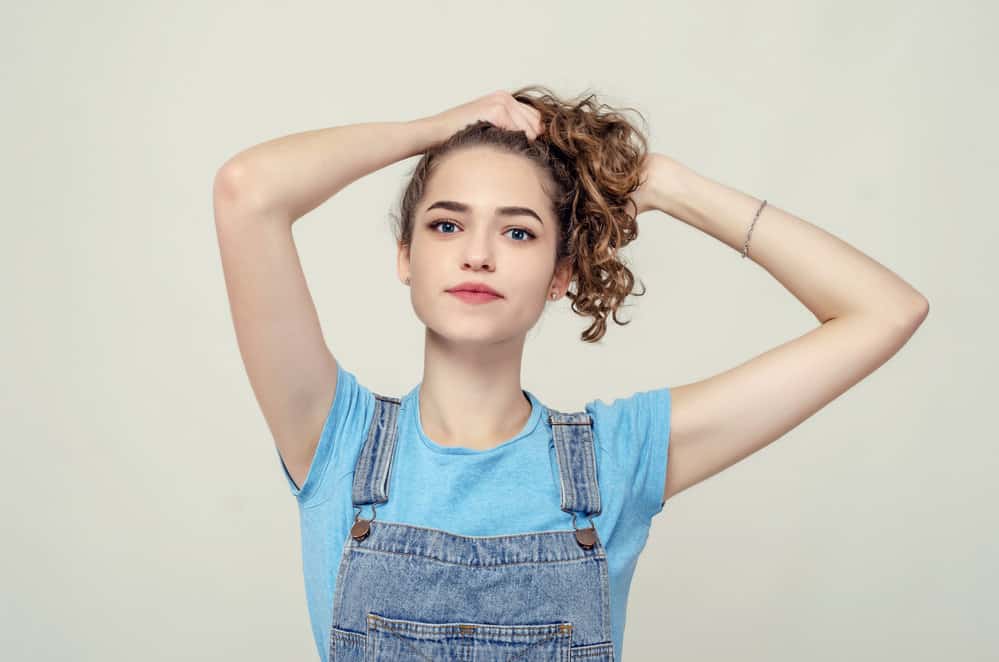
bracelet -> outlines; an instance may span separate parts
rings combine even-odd
[[[742,251],[742,258],[746,258],[748,256],[750,239],[752,231],[761,212],[763,208],[767,203],[767,200],[764,199],[762,203],[756,213],[748,231],[747,238]]]

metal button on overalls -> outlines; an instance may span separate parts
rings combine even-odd
[[[548,408],[557,460],[562,510],[572,514],[572,529],[544,531],[495,536],[464,536],[442,530],[377,519],[376,505],[386,503],[398,432],[399,398],[375,394],[375,409],[367,437],[356,462],[352,487],[355,521],[346,540],[338,568],[330,634],[329,662],[408,662],[412,661],[523,662],[614,661],[610,614],[609,579],[605,549],[590,518],[601,511],[591,417],[585,412],[564,413]],[[577,528],[577,512],[590,520],[590,527]],[[371,505],[371,518],[359,517],[364,505]]]

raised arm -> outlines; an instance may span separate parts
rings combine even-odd
[[[324,340],[316,311],[301,266],[291,230],[294,222],[353,181],[384,166],[418,153],[440,136],[436,125],[423,121],[355,124],[305,132],[269,141],[236,155],[222,166],[214,180],[214,214],[224,276],[239,349],[256,399],[290,475],[300,488],[304,482],[336,389],[337,364]]]
[[[537,112],[516,100],[507,92],[499,90],[432,116],[406,122],[371,122],[308,131],[271,140],[238,153],[221,167],[214,180],[214,215],[225,280],[239,349],[253,390],[289,474],[300,488],[305,480],[336,390],[337,364],[325,342],[291,233],[293,223],[355,180],[392,163],[416,155],[470,123],[481,119],[508,129],[523,130],[533,139],[540,129]]]
[[[663,500],[711,476],[775,441],[886,362],[906,343],[928,314],[928,300],[899,276],[839,238],[768,202],[757,217],[750,236],[748,257],[765,269],[816,316],[819,327],[713,377],[671,389],[672,402],[668,467]],[[763,201],[714,181],[661,154],[653,154],[647,163],[648,180],[634,196],[639,210],[658,209],[706,233],[742,254],[751,224]]]

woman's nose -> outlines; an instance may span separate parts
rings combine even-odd
[[[484,257],[472,256],[466,256],[464,262],[467,267],[477,270],[483,270],[481,269],[489,270],[493,267],[491,267],[492,260]]]
[[[493,256],[493,248],[488,238],[484,237],[471,237],[466,244],[464,252],[464,262],[466,266],[476,269],[490,268],[494,261]]]

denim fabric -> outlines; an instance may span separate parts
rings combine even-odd
[[[376,407],[365,444],[357,461],[352,488],[355,522],[369,526],[366,537],[348,535],[337,575],[328,659],[338,662],[444,660],[545,662],[584,659],[598,662],[614,660],[610,621],[609,584],[606,555],[598,536],[592,541],[578,542],[575,529],[500,536],[462,536],[441,530],[377,519],[376,505],[389,501],[387,489],[396,448],[400,399],[376,395]],[[591,426],[588,414],[548,411],[558,458],[562,510],[586,517],[590,521],[601,513]],[[370,517],[360,516],[365,504],[373,507]]]
[[[419,419],[419,384],[401,399],[375,395],[338,363],[338,387],[310,469],[300,488],[280,466],[299,505],[305,587],[319,659],[326,661],[334,648],[338,659],[408,659],[469,659],[506,659],[522,650],[524,659],[620,659],[629,587],[653,517],[662,510],[669,431],[669,389],[639,392],[608,404],[591,400],[582,412],[566,415],[576,422],[591,421],[593,427],[551,425],[548,415],[560,415],[525,390],[533,411],[519,434],[487,451],[439,445],[426,436]],[[556,443],[560,433],[591,430],[593,454],[579,453],[579,443]],[[596,525],[597,543],[590,551],[578,546],[573,529]],[[355,542],[348,533],[356,515],[372,520],[369,538]],[[354,506],[356,481],[362,476],[362,501],[360,512]],[[361,453],[369,440],[383,452]],[[358,601],[359,608],[343,609],[344,601]],[[376,403],[395,400],[398,407],[381,407]],[[368,658],[350,658],[367,649]]]

